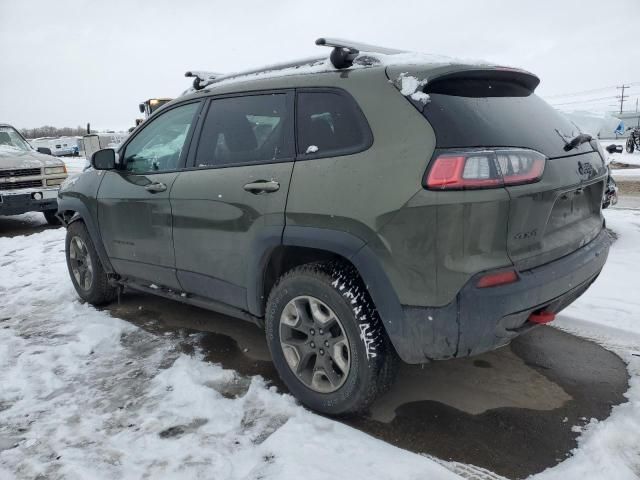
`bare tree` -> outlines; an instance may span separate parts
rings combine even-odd
[[[70,127],[64,127],[60,128],[46,125],[41,127],[31,128],[25,128],[19,129],[25,138],[31,139],[43,137],[77,136],[81,136],[87,133],[85,127],[79,126],[74,128]],[[91,130],[93,134],[95,131]]]

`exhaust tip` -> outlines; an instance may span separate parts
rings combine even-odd
[[[541,312],[533,313],[529,316],[528,321],[533,323],[540,324],[544,324],[552,322],[555,318],[555,313],[544,311]]]

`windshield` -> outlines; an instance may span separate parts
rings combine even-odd
[[[0,151],[9,151],[13,150],[24,151],[31,151],[32,149],[30,146],[23,138],[13,127],[5,126],[0,126]]]

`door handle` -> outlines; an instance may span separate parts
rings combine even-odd
[[[261,180],[254,182],[245,184],[243,189],[254,194],[268,193],[278,191],[280,187],[279,181],[272,181]]]
[[[145,186],[144,188],[151,193],[156,193],[163,192],[167,190],[167,186],[164,184],[160,182],[154,182]]]

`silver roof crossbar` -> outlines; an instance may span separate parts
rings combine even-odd
[[[194,90],[200,90],[210,84],[216,79],[224,75],[223,73],[212,72],[206,71],[200,71],[193,70],[185,72],[185,77],[194,78],[193,85]]]
[[[315,43],[320,46],[332,47],[333,49],[330,55],[330,60],[336,69],[342,69],[351,67],[353,62],[360,52],[378,53],[388,55],[402,53],[406,53],[400,50],[366,44],[343,39],[327,38],[318,38]]]
[[[330,55],[330,61],[336,69],[343,69],[351,67],[355,59],[363,52],[375,54],[391,55],[401,53],[406,53],[406,51],[361,43],[343,39],[329,38],[323,38],[316,39],[316,45],[329,47],[333,49]],[[301,66],[309,62],[322,61],[322,57],[318,58],[314,58],[301,61],[285,63],[243,72],[239,72],[228,74],[206,71],[192,70],[185,72],[185,77],[194,78],[193,86],[183,92],[183,95],[201,90],[214,83],[223,79],[227,79],[250,74]]]

